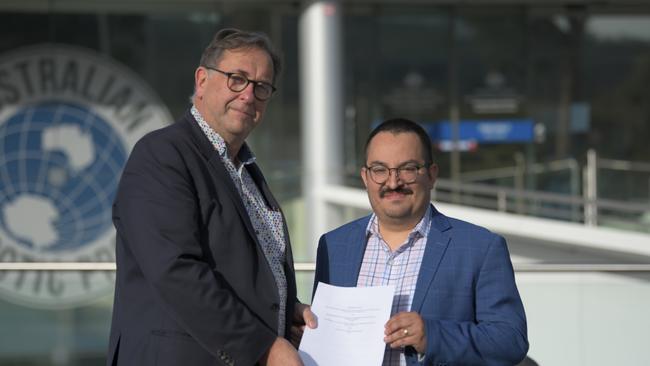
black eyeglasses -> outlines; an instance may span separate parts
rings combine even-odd
[[[268,100],[276,90],[274,86],[266,82],[249,79],[244,75],[237,73],[226,72],[210,66],[202,66],[207,69],[219,72],[228,77],[227,85],[230,90],[234,92],[240,92],[248,87],[249,83],[253,83],[253,93],[256,99],[263,101]]]
[[[420,169],[428,167],[428,164],[419,164],[407,163],[396,168],[389,168],[383,165],[364,166],[368,175],[377,184],[383,184],[387,182],[390,176],[392,171],[396,171],[396,178],[401,180],[405,184],[414,183],[417,179]]]

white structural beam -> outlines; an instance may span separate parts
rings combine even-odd
[[[301,114],[303,173],[302,187],[305,200],[305,217],[307,224],[305,238],[309,256],[314,257],[318,237],[327,230],[327,203],[321,196],[326,184],[335,184],[339,182],[342,171],[342,129],[343,117],[340,21],[339,7],[337,2],[329,1],[315,1],[306,6],[300,18],[299,28]]]
[[[602,227],[586,226],[581,224],[501,212],[452,204],[436,202],[435,207],[445,215],[483,226],[497,233],[508,236],[508,235],[551,243],[560,247],[569,247],[601,250],[650,258],[650,234],[626,231]],[[328,186],[323,189],[323,199],[332,204],[370,210],[367,194],[364,190],[339,186]]]

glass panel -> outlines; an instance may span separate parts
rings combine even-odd
[[[113,287],[104,292],[111,295],[100,295],[89,293],[84,300],[73,306],[67,306],[55,299],[45,300],[46,294],[41,294],[40,299],[33,297],[18,299],[4,289],[0,294],[0,323],[3,327],[0,331],[0,364],[15,366],[96,366],[105,365],[105,356],[108,345],[108,339],[113,298],[112,293]],[[83,279],[87,274],[83,272],[46,272],[38,271],[6,272],[0,271],[0,281],[4,284],[8,281],[21,277],[25,279],[22,288],[30,292],[43,291],[35,281],[38,277],[44,279],[54,277],[58,279],[71,278]],[[58,283],[62,286],[75,287],[81,285],[80,281],[65,281]],[[97,273],[101,277],[114,277],[113,272]]]
[[[264,123],[248,139],[273,191],[282,205],[286,207],[292,237],[300,238],[302,226],[294,221],[301,213],[289,212],[299,210],[298,198],[301,194],[300,173],[301,157],[299,139],[297,43],[297,18],[288,8],[276,7],[271,12],[267,6],[257,5],[233,6],[221,11],[193,11],[189,9],[173,12],[101,14],[97,13],[22,13],[0,12],[0,54],[25,46],[49,42],[88,48],[125,66],[127,71],[137,75],[161,98],[164,105],[171,113],[170,122],[184,113],[189,106],[188,99],[193,93],[193,75],[204,47],[208,44],[217,28],[236,26],[263,31],[269,34],[284,56],[284,71],[277,82],[278,91],[270,101]],[[8,84],[6,70],[0,70],[0,113],[10,100],[14,85]],[[27,162],[25,158],[19,157],[5,163],[0,161],[0,168],[18,172],[21,167],[43,167],[38,160]],[[103,184],[112,179],[111,187],[115,188],[124,159],[114,167],[118,175],[102,169]],[[19,150],[19,139],[9,136],[3,156],[8,157],[7,150]],[[106,201],[104,216],[110,226],[110,208],[111,194]],[[59,167],[57,177],[64,180],[69,172]],[[0,128],[11,117],[1,113]],[[0,194],[0,210],[4,210],[5,196]],[[6,193],[4,177],[0,189]],[[20,24],[34,24],[26,28]]]
[[[527,53],[525,11],[522,7],[500,7],[495,9],[475,8],[460,8],[455,19],[454,34],[455,49],[452,62],[456,63],[454,70],[457,83],[457,94],[452,102],[458,108],[461,124],[476,123],[480,121],[488,121],[477,128],[488,131],[491,127],[495,136],[503,126],[497,120],[517,120],[529,117],[526,102],[526,61]],[[511,165],[516,154],[523,154],[526,150],[527,143],[495,142],[486,140],[477,142],[477,146],[467,148],[471,151],[461,153],[461,172],[468,172]],[[443,176],[449,176],[450,162],[449,153],[442,152],[440,159]],[[461,133],[461,140],[469,139]]]
[[[592,127],[587,137],[589,145],[597,148],[600,159],[615,159],[648,163],[650,155],[650,146],[647,142],[650,137],[650,115],[648,111],[648,85],[650,85],[650,14],[592,14],[585,23],[585,54],[584,59],[586,100],[591,107],[591,115]],[[615,168],[614,164],[604,164],[599,165],[598,178],[598,197],[633,202],[650,202],[650,165]]]
[[[447,70],[449,41],[448,37],[449,19],[447,12],[436,7],[394,7],[389,5],[376,7],[349,6],[343,20],[344,46],[345,130],[345,150],[346,171],[349,176],[348,183],[360,186],[359,169],[364,163],[363,150],[367,136],[373,126],[388,118],[403,117],[422,122],[443,118],[447,115],[448,74]]]

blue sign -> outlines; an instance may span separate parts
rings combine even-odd
[[[524,118],[522,119],[506,119],[484,120],[459,120],[459,133],[458,140],[469,141],[486,144],[513,143],[531,142],[534,141],[534,121],[531,119]],[[434,142],[452,141],[452,133],[452,124],[449,120],[444,120],[436,123],[425,123],[423,125]]]

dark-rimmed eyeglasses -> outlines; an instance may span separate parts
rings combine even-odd
[[[420,164],[408,163],[396,168],[389,168],[383,165],[379,164],[368,166],[364,166],[369,177],[377,184],[383,184],[387,182],[390,176],[392,171],[395,171],[396,176],[402,183],[407,184],[414,183],[417,179],[419,173],[422,168],[427,168],[430,164]]]
[[[253,85],[253,93],[256,99],[262,101],[268,100],[276,90],[274,86],[266,82],[249,79],[245,76],[239,73],[226,72],[210,66],[202,66],[207,69],[219,72],[227,77],[227,85],[230,90],[234,92],[240,92],[247,88],[251,82]]]

